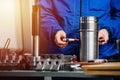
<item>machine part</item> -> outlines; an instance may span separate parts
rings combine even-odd
[[[85,62],[92,60],[94,60],[98,58],[98,22],[97,17],[93,16],[89,16],[87,17],[80,17],[80,40],[81,38],[80,42],[81,40],[80,45],[80,61],[84,62],[87,61]]]
[[[50,70],[55,71],[59,71],[61,66],[62,66],[62,60],[57,60],[57,59],[53,61],[52,69]]]
[[[6,41],[3,49],[8,49],[9,43],[10,45],[11,39],[9,38],[8,37],[7,41]]]
[[[106,59],[95,59],[94,62],[108,62],[108,60]]]
[[[82,70],[81,65],[79,64],[71,64],[70,67],[73,68],[73,71],[78,71]]]
[[[39,71],[43,71],[43,69],[45,65],[45,60],[40,60],[37,65],[35,69],[35,70]]]
[[[44,65],[43,66],[43,70],[46,71],[50,71],[52,66],[52,61],[50,59],[46,59]]]

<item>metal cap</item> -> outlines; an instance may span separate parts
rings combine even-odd
[[[83,23],[97,23],[98,22],[98,18],[94,16],[84,16],[80,17],[80,22]]]
[[[82,16],[84,17],[80,17],[80,31],[85,31],[90,32],[88,31],[93,31],[97,32],[98,28],[98,21],[97,23],[98,19],[98,18],[94,16]]]

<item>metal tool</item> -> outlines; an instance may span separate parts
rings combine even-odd
[[[75,42],[80,41],[80,39],[74,38],[63,38],[62,41],[67,42]],[[98,41],[100,42],[104,42],[105,40],[101,38],[99,38]]]
[[[76,42],[80,40],[76,38],[75,38],[63,38],[63,41],[66,42]]]

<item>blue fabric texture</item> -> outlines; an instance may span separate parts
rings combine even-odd
[[[76,42],[70,43],[69,44],[66,48],[61,48],[57,47],[54,43],[54,34],[59,30],[63,30],[67,33],[67,37],[70,38],[78,38],[79,40],[80,31],[79,33],[80,25],[80,0],[39,0],[40,10],[40,16],[41,30],[46,38],[49,42],[48,48],[50,53],[53,54],[58,54],[56,53],[70,55],[76,54],[75,55],[79,56],[79,52],[80,46],[79,48],[80,42]],[[120,8],[120,1],[118,0],[82,0],[82,16],[94,16],[98,17],[99,21],[98,20],[99,25],[99,29],[107,28],[105,29],[109,30],[110,34],[112,34],[112,36],[110,36],[110,40],[111,39],[107,44],[99,46],[99,58],[103,58],[111,56],[117,54],[118,52],[116,44],[116,39],[118,39],[120,36],[119,30],[116,29],[119,28],[120,22],[118,17],[120,17],[120,12],[119,14]],[[119,37],[118,36],[119,34]]]

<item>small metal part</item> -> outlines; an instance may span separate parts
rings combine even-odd
[[[9,38],[8,37],[7,41],[6,41],[3,49],[8,49],[9,43],[10,45],[11,39]]]
[[[55,59],[54,61],[53,59],[52,68],[51,70],[54,71],[59,71],[60,69],[61,63],[62,65],[62,60],[59,60]]]
[[[50,71],[52,64],[51,59],[47,58],[49,59],[45,59],[44,64],[42,70],[46,71]]]
[[[101,62],[99,63],[104,62],[108,62],[108,60],[106,59],[94,59],[96,60],[91,60],[87,62],[95,62],[96,63]]]
[[[108,60],[106,59],[97,59],[93,62],[108,62]]]
[[[64,38],[63,41],[66,42],[76,42],[80,40],[76,38],[75,38]]]
[[[77,56],[75,55],[73,55],[71,60],[72,62],[76,62],[77,60]]]
[[[45,60],[40,60],[42,61],[39,61],[37,65],[35,70],[37,70],[42,71],[45,65]]]

